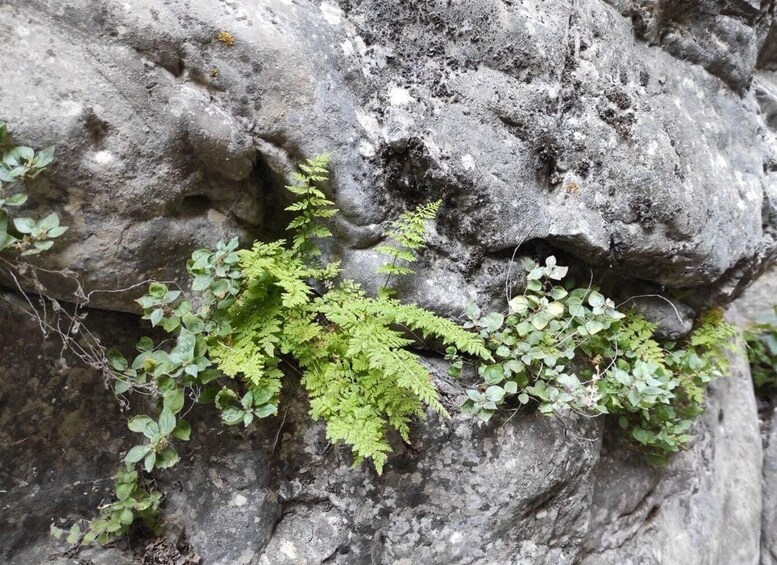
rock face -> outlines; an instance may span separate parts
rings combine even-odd
[[[747,364],[740,360],[732,369],[730,377],[709,388],[706,411],[699,426],[704,429],[691,450],[676,457],[662,474],[638,461],[630,461],[617,451],[604,453],[599,461],[592,514],[589,553],[581,562],[587,564],[694,563],[758,563],[760,548],[762,494],[760,469],[762,452],[756,408]]]
[[[16,143],[57,146],[57,161],[31,188],[32,211],[57,210],[71,230],[41,264],[76,271],[88,289],[127,290],[93,295],[92,307],[131,312],[142,280],[184,280],[184,260],[191,250],[237,234],[245,241],[281,234],[287,175],[301,159],[328,151],[333,156],[331,191],[342,211],[331,250],[351,276],[371,286],[384,224],[408,206],[439,198],[444,201],[422,272],[402,290],[418,302],[457,316],[469,299],[486,301],[502,294],[513,249],[562,252],[579,269],[607,270],[622,297],[682,291],[686,303],[671,307],[646,295],[638,305],[664,321],[667,335],[684,332],[699,303],[732,299],[774,256],[777,221],[777,31],[773,2],[750,0],[326,0],[154,0],[6,0],[0,6],[0,118],[9,123]],[[412,448],[399,445],[383,476],[350,467],[349,454],[326,444],[322,427],[308,421],[305,400],[290,390],[286,414],[242,435],[205,429],[213,414],[203,413],[191,450],[174,470],[160,474],[172,547],[187,542],[205,563],[335,563],[716,564],[777,562],[774,429],[763,460],[757,413],[746,367],[738,360],[729,379],[714,384],[692,448],[660,470],[649,466],[617,441],[604,421],[549,420],[536,414],[517,414],[481,428],[465,417],[417,424]],[[123,547],[69,556],[47,533],[52,518],[84,516],[100,502],[119,453],[124,448],[122,415],[96,375],[84,369],[59,370],[57,344],[38,344],[36,325],[0,305],[0,464],[0,561],[129,563],[135,554]],[[94,313],[91,325],[110,342],[132,346],[139,322],[125,313]],[[453,403],[462,390],[440,375],[440,384]],[[72,297],[67,281],[50,280],[55,295]]]
[[[2,25],[2,108],[19,141],[36,145],[57,144],[60,153],[52,174],[35,186],[35,201],[42,210],[57,206],[71,227],[68,245],[48,262],[79,270],[90,288],[115,288],[150,278],[180,278],[180,257],[193,248],[237,233],[245,238],[276,232],[283,180],[295,161],[326,151],[334,155],[332,189],[344,214],[338,235],[345,266],[369,280],[383,223],[407,204],[441,197],[444,203],[432,268],[415,291],[441,308],[479,290],[490,259],[505,259],[520,242],[543,241],[596,265],[609,265],[633,278],[677,288],[710,285],[725,296],[751,277],[774,251],[773,117],[775,104],[774,65],[771,2],[761,9],[755,0],[624,0],[528,1],[476,0],[455,3],[358,1],[326,2],[99,1],[9,0],[0,7]],[[99,307],[132,309],[132,293],[101,295]],[[221,30],[233,34],[234,46],[216,40]],[[434,287],[444,280],[449,304]],[[22,51],[29,65],[17,64]]]
[[[166,494],[167,532],[172,540],[185,538],[205,564],[424,563],[619,564],[636,563],[757,563],[759,553],[761,517],[761,444],[748,370],[740,361],[729,379],[713,384],[705,416],[697,423],[695,444],[662,469],[652,467],[604,429],[602,420],[553,419],[530,413],[503,417],[484,427],[461,415],[446,423],[432,418],[414,428],[412,448],[399,444],[381,478],[368,467],[353,469],[348,451],[327,444],[322,426],[310,423],[304,399],[290,390],[286,413],[242,434],[200,423],[194,425],[194,440],[175,469],[158,473],[159,486]],[[117,404],[96,375],[83,370],[57,371],[58,344],[38,342],[34,322],[2,306],[2,322],[20,330],[0,336],[2,418],[3,466],[0,560],[10,563],[37,563],[62,554],[64,547],[47,535],[51,520],[87,516],[110,488],[109,477],[121,451],[128,448]],[[129,316],[103,315],[91,319],[91,328],[107,339],[130,341],[136,325]],[[103,552],[94,550],[60,563],[131,563],[131,553],[114,548]],[[462,396],[461,388],[443,379],[439,382],[448,399]],[[44,353],[32,361],[24,350],[30,346]]]
[[[763,517],[761,533],[761,565],[777,565],[777,494],[777,438],[777,414],[773,412],[771,416],[771,428],[767,430],[765,445],[763,476]]]
[[[777,499],[775,495],[777,483],[777,410],[775,406],[775,397],[759,399],[759,410],[761,433],[764,453],[762,482],[763,508],[761,530],[761,565],[777,565]],[[772,313],[777,301],[775,290],[777,286],[777,270],[773,267],[759,279],[733,304],[728,313],[729,317],[744,328],[753,321],[757,321],[765,314]]]

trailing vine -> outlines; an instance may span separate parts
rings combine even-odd
[[[487,422],[502,404],[514,396],[519,406],[537,402],[540,412],[550,415],[569,410],[587,416],[613,415],[632,440],[645,448],[651,461],[658,463],[687,444],[692,437],[688,432],[694,419],[702,410],[704,388],[710,380],[724,375],[729,363],[725,352],[735,350],[736,328],[724,322],[722,310],[714,308],[703,313],[692,333],[682,343],[657,341],[654,335],[656,326],[634,311],[620,312],[612,301],[601,294],[597,288],[577,288],[565,279],[568,268],[558,266],[554,257],[549,257],[543,266],[529,259],[523,265],[527,280],[525,294],[511,299],[507,315],[494,312],[484,315],[473,305],[466,311],[470,321],[464,326],[478,330],[493,355],[496,362],[479,366],[482,387],[469,391],[464,410]]]

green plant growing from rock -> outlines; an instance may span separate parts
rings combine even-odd
[[[762,317],[748,327],[744,335],[746,343],[752,378],[756,391],[763,396],[768,396],[777,392],[777,306],[774,306],[773,312]]]
[[[139,391],[156,399],[155,415],[135,415],[127,423],[140,440],[125,453],[115,479],[114,500],[100,507],[100,514],[82,529],[78,523],[66,531],[52,525],[52,533],[75,544],[106,543],[126,533],[139,520],[154,530],[163,494],[155,490],[149,474],[175,465],[179,459],[177,445],[191,438],[191,425],[183,417],[193,403],[213,402],[224,424],[249,426],[255,420],[277,415],[284,379],[297,378],[309,396],[311,417],[325,421],[328,439],[350,445],[356,464],[369,459],[380,475],[391,450],[386,434],[392,429],[408,442],[412,418],[423,417],[426,406],[447,417],[429,372],[412,348],[428,346],[428,338],[444,346],[451,374],[458,377],[466,361],[476,365],[483,385],[468,391],[462,409],[486,422],[507,402],[538,405],[540,412],[549,415],[570,411],[586,416],[614,415],[632,440],[645,448],[655,463],[683,447],[691,438],[688,430],[701,409],[705,384],[724,373],[734,331],[715,308],[703,314],[691,335],[680,344],[655,340],[655,325],[633,312],[622,312],[595,288],[577,288],[566,279],[567,269],[550,256],[543,265],[527,259],[525,293],[510,300],[508,313],[483,313],[474,305],[467,307],[468,321],[463,326],[396,298],[391,283],[395,277],[410,274],[419,250],[425,246],[426,224],[439,212],[439,200],[407,212],[391,224],[380,250],[387,260],[376,272],[386,278],[376,297],[344,277],[338,262],[324,262],[318,242],[331,236],[325,222],[338,212],[319,186],[328,179],[326,156],[304,162],[288,189],[297,199],[287,210],[294,216],[288,227],[289,239],[255,243],[248,249],[239,249],[238,239],[221,242],[212,250],[196,250],[186,265],[192,282],[187,292],[155,281],[138,301],[148,322],[171,336],[157,343],[145,336],[137,343],[137,354],[130,361],[115,350],[96,349],[118,395]],[[22,222],[27,232],[56,238],[52,233]]]
[[[20,207],[27,203],[28,197],[22,190],[25,182],[36,178],[53,160],[55,148],[51,147],[36,152],[32,147],[11,145],[8,139],[8,129],[6,124],[0,122],[0,253],[21,256],[34,255],[50,249],[54,245],[54,240],[64,234],[68,228],[61,225],[57,213],[52,213],[39,221],[29,217],[13,217],[10,209]]]
[[[238,239],[220,243],[215,250],[196,250],[187,265],[193,283],[187,294],[155,282],[138,302],[152,326],[160,327],[173,336],[172,346],[144,337],[137,345],[138,355],[130,362],[113,349],[108,354],[118,395],[133,391],[150,392],[158,398],[158,417],[140,415],[129,419],[129,429],[141,435],[142,441],[127,451],[115,491],[116,501],[102,507],[100,516],[90,522],[84,532],[76,524],[67,536],[72,541],[105,543],[126,532],[137,517],[146,518],[158,508],[161,494],[143,487],[143,474],[173,466],[178,460],[175,442],[190,440],[191,426],[180,416],[186,402],[213,401],[226,425],[244,425],[277,414],[284,374],[297,374],[310,399],[311,417],[325,421],[328,439],[346,443],[353,451],[355,465],[368,458],[381,474],[390,450],[387,433],[392,428],[407,442],[412,418],[423,417],[426,405],[447,418],[428,370],[411,347],[424,344],[417,339],[435,338],[457,352],[484,359],[491,358],[480,336],[417,306],[396,300],[388,288],[391,276],[406,274],[424,242],[425,223],[436,215],[439,201],[402,215],[387,234],[393,243],[382,248],[392,263],[379,271],[389,276],[377,297],[368,296],[357,283],[343,278],[338,262],[323,263],[317,241],[332,235],[323,222],[337,211],[317,185],[327,180],[327,157],[319,157],[302,164],[289,189],[298,200],[286,209],[295,215],[289,226],[290,239],[254,243],[250,249],[238,250]]]
[[[652,461],[661,463],[668,453],[676,452],[692,438],[688,433],[694,419],[702,410],[704,388],[709,381],[724,374],[729,362],[724,352],[734,349],[735,328],[723,321],[722,311],[713,308],[702,314],[695,329],[682,343],[659,342],[653,337],[656,326],[635,312],[619,312],[613,302],[593,287],[577,288],[565,279],[568,268],[557,265],[554,257],[548,257],[543,266],[529,259],[522,264],[527,277],[525,293],[510,300],[507,315],[494,312],[485,315],[474,305],[466,310],[470,320],[464,327],[478,330],[492,352],[495,362],[479,366],[483,386],[469,391],[462,409],[486,421],[511,397],[520,405],[538,403],[540,412],[549,415],[570,411],[587,416],[613,415],[632,440],[646,449]]]

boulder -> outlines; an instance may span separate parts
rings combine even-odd
[[[325,152],[333,154],[331,190],[343,212],[333,250],[368,284],[375,274],[356,267],[370,263],[386,221],[410,205],[442,197],[444,202],[428,275],[413,282],[417,300],[452,309],[435,287],[450,289],[450,295],[488,299],[489,260],[507,258],[518,245],[543,240],[588,265],[609,266],[630,277],[670,288],[713,287],[724,300],[752,278],[773,253],[773,140],[770,130],[771,71],[756,69],[757,51],[768,52],[771,14],[753,1],[696,0],[692,2],[604,0],[510,2],[479,0],[446,6],[428,2],[326,1],[235,3],[150,1],[9,0],[1,6],[0,101],[17,143],[58,146],[56,165],[32,187],[31,206],[41,213],[54,207],[72,229],[43,264],[77,270],[89,289],[130,290],[94,295],[94,306],[134,311],[139,282],[149,279],[181,280],[183,259],[193,249],[237,234],[243,241],[282,233],[283,184],[296,161]],[[50,283],[63,298],[72,292],[63,281]]]
[[[129,351],[142,329],[134,302],[149,279],[186,283],[185,260],[192,250],[236,235],[243,243],[282,236],[289,197],[283,188],[297,162],[328,151],[333,156],[328,190],[341,209],[325,252],[341,260],[346,275],[374,288],[383,230],[402,210],[438,198],[444,202],[415,276],[404,281],[400,296],[455,317],[469,301],[498,304],[521,282],[512,260],[556,253],[585,280],[605,272],[609,293],[635,301],[670,336],[682,335],[701,305],[728,302],[769,266],[777,233],[777,30],[772,3],[753,0],[471,0],[445,3],[428,0],[266,0],[219,2],[208,0],[6,0],[0,4],[0,108],[17,144],[58,147],[54,165],[29,185],[31,215],[56,210],[70,229],[51,251],[35,259],[42,268],[72,270],[91,294],[88,326],[107,343]],[[219,427],[206,407],[191,414],[195,435],[178,465],[155,476],[165,497],[166,537],[152,541],[132,538],[112,548],[71,551],[48,535],[49,525],[88,516],[110,490],[110,474],[131,441],[124,422],[127,403],[109,392],[100,374],[62,355],[54,333],[42,341],[38,324],[13,308],[0,300],[0,502],[0,560],[12,563],[89,563],[158,562],[222,564],[342,563],[711,564],[774,562],[774,427],[763,455],[747,366],[735,358],[729,378],[713,384],[691,448],[654,468],[614,434],[611,421],[507,412],[484,427],[458,413],[448,422],[432,417],[413,426],[411,445],[399,441],[382,477],[366,466],[352,468],[349,450],[326,442],[323,425],[308,420],[306,398],[289,382],[281,414],[243,432]],[[52,296],[75,301],[72,280],[54,274],[44,279]],[[463,387],[433,370],[448,405],[457,407]],[[764,291],[747,312],[765,309],[770,295]]]

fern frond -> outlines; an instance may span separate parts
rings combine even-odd
[[[367,307],[370,316],[384,318],[388,324],[396,324],[406,327],[415,332],[420,332],[423,338],[434,337],[441,339],[448,346],[454,346],[460,351],[487,360],[492,359],[491,354],[482,338],[476,334],[463,328],[454,322],[438,316],[427,310],[412,304],[405,304],[395,299],[384,296],[370,302]]]
[[[733,339],[738,335],[738,328],[724,321],[724,311],[720,308],[711,308],[701,314],[698,327],[692,333],[688,342],[695,348],[700,348],[703,357],[723,371],[728,365],[728,359],[725,353],[737,351],[738,347]]]
[[[392,276],[406,275],[414,272],[408,265],[417,260],[417,251],[425,245],[425,238],[427,226],[427,222],[435,218],[441,205],[441,199],[421,206],[413,210],[404,212],[399,218],[391,223],[389,228],[384,235],[391,243],[380,245],[376,250],[390,258],[391,262],[378,268],[376,272],[387,275],[383,288],[387,287]]]
[[[315,419],[323,418],[327,423],[327,436],[332,441],[343,441],[351,446],[354,456],[354,464],[358,464],[366,458],[371,459],[378,473],[382,472],[387,456],[391,449],[386,436],[387,423],[397,428],[404,439],[408,439],[407,419],[412,415],[421,413],[419,401],[408,392],[397,391],[377,372],[356,371],[344,358],[334,358],[329,362],[317,363],[304,372],[302,381],[309,394],[311,406],[311,416]]]
[[[661,367],[665,367],[665,351],[653,337],[657,324],[648,321],[640,314],[635,311],[630,311],[620,325],[618,331],[618,345],[621,350],[645,362]]]
[[[293,173],[292,178],[296,184],[285,187],[292,193],[300,197],[298,201],[288,206],[285,210],[299,214],[288,225],[287,230],[294,232],[291,249],[297,256],[305,258],[320,255],[320,251],[313,240],[332,236],[331,232],[318,222],[336,215],[337,210],[332,201],[314,184],[328,181],[328,173],[329,155],[322,155],[307,160],[299,166],[302,173]]]

